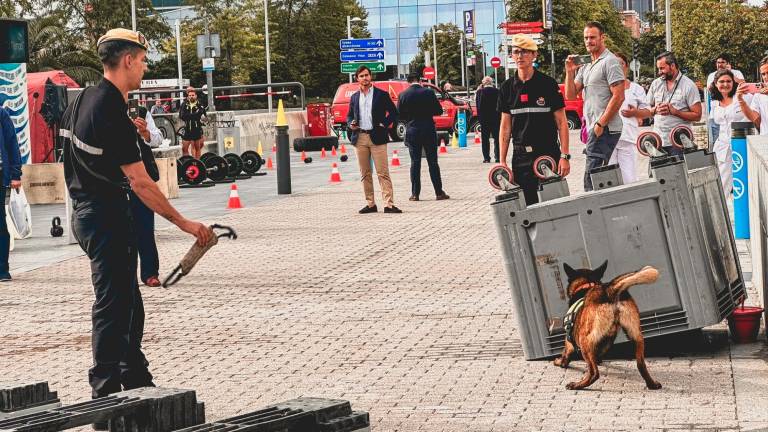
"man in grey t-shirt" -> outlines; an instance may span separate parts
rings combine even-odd
[[[647,94],[646,101],[650,108],[629,110],[628,116],[635,115],[640,118],[654,117],[654,131],[661,136],[664,149],[668,154],[679,155],[683,153],[681,149],[673,146],[669,136],[672,129],[680,125],[692,126],[692,123],[701,119],[702,111],[702,106],[698,88],[692,80],[680,72],[678,63],[673,53],[666,51],[655,58],[659,76],[653,81]]]
[[[620,63],[613,53],[605,47],[605,34],[603,25],[595,21],[586,23],[584,30],[584,43],[591,56],[591,63],[582,66],[573,61],[576,56],[570,55],[566,60],[565,99],[576,99],[577,93],[583,91],[584,113],[587,129],[589,133],[585,151],[587,158],[584,180],[584,191],[592,191],[590,170],[607,164],[620,137],[623,123],[618,113],[624,99],[624,88],[625,76]]]

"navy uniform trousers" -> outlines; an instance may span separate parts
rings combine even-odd
[[[147,369],[149,364],[141,350],[144,324],[144,309],[136,275],[137,265],[137,254],[136,239],[128,198],[112,200],[73,200],[73,213],[72,224],[73,232],[79,244],[90,260],[95,300],[92,307],[92,331],[93,366],[89,371],[89,380],[94,398],[108,395],[123,390],[153,385],[152,376]]]

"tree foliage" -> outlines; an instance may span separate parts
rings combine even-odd
[[[672,48],[683,66],[693,78],[704,81],[707,74],[715,69],[714,60],[719,53],[726,52],[732,56],[734,68],[740,69],[748,79],[755,80],[757,65],[768,48],[768,9],[737,2],[726,3],[715,0],[671,0],[672,36]],[[654,57],[665,49],[665,38],[664,15],[652,14],[649,19],[653,29],[640,37],[641,55],[641,62],[648,65],[655,64]],[[660,0],[658,10],[663,11],[664,2]]]
[[[583,34],[584,24],[589,21],[600,21],[607,31],[606,45],[613,51],[620,51],[630,55],[632,51],[632,39],[628,29],[623,26],[620,15],[615,8],[610,0],[558,0],[553,3],[553,30],[554,38],[549,32],[545,36],[545,43],[539,47],[539,62],[549,67],[551,72],[551,54],[549,42],[551,37],[554,47],[557,77],[562,79],[565,59],[569,54],[580,54],[586,52],[583,41]],[[542,0],[518,0],[512,3],[509,12],[509,21],[515,22],[522,21],[541,21],[542,15]]]
[[[459,27],[452,23],[441,23],[436,26],[436,30],[435,39],[437,47],[437,55],[438,77],[439,81],[447,80],[454,84],[461,83],[461,52],[460,43],[462,31]],[[431,30],[424,33],[418,43],[419,52],[410,64],[411,70],[421,71],[425,65],[425,58],[423,53],[426,51],[433,53],[433,40]],[[468,68],[467,75],[474,74],[472,82],[478,82],[478,79],[482,79],[482,71],[475,73],[474,68]],[[468,39],[466,47],[467,51],[480,51],[480,46]]]

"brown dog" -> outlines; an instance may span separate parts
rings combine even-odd
[[[607,261],[595,270],[583,269],[575,270],[565,263],[564,269],[568,277],[569,312],[572,316],[572,332],[567,337],[562,355],[554,361],[555,365],[566,368],[575,349],[574,343],[581,350],[588,367],[585,376],[578,382],[570,382],[565,388],[573,390],[582,389],[594,383],[599,377],[598,365],[600,358],[612,346],[620,326],[630,340],[634,342],[637,366],[649,389],[661,389],[661,384],[653,379],[648,372],[644,357],[644,341],[641,330],[639,311],[636,304],[627,291],[632,285],[654,283],[658,277],[658,272],[655,268],[647,266],[636,272],[626,273],[615,278],[607,284],[600,282],[607,268]],[[580,303],[583,298],[583,304],[579,310],[574,304]]]

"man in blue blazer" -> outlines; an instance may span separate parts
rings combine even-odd
[[[347,118],[351,144],[355,147],[367,205],[358,212],[362,214],[372,213],[378,211],[375,201],[370,160],[373,159],[381,188],[383,200],[385,204],[384,213],[403,213],[394,205],[392,183],[389,175],[387,146],[389,129],[397,121],[398,111],[388,93],[377,88],[372,85],[372,74],[369,68],[365,66],[360,66],[355,74],[361,89],[351,96]]]
[[[11,276],[9,272],[9,258],[10,236],[7,228],[5,206],[6,187],[17,189],[21,187],[21,158],[15,128],[8,112],[5,108],[0,107],[0,156],[2,163],[2,187],[0,187],[0,282],[11,281]]]

